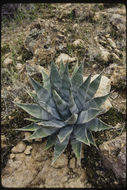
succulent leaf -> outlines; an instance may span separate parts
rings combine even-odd
[[[71,124],[75,124],[77,120],[78,116],[77,114],[72,114],[71,117],[70,117],[65,121],[64,122],[69,125]]]
[[[69,134],[66,138],[66,140],[65,138],[63,142],[58,141],[60,140],[58,139],[57,138],[56,142],[54,150],[54,158],[52,164],[56,161],[56,160],[64,151],[68,144],[70,135]]]
[[[54,145],[55,145],[57,136],[55,135],[57,134],[53,134],[53,135],[47,137],[47,142],[44,150],[47,150],[48,149]]]
[[[66,64],[65,69],[63,73],[62,80],[61,88],[61,92],[64,98],[64,100],[68,102],[69,98],[71,85],[69,77],[68,68],[68,64]]]
[[[79,64],[81,65],[77,68],[79,69],[76,69],[75,73],[73,74],[71,79],[73,91],[76,92],[79,87],[83,82],[83,75],[82,77],[83,73],[83,64]]]
[[[65,123],[63,121],[59,121],[59,120],[54,119],[49,121],[44,121],[40,120],[42,121],[37,124],[39,125],[43,125],[44,126],[51,127],[60,128],[65,126]]]
[[[75,74],[78,70],[79,68],[78,63],[77,63],[72,74],[72,77],[70,78],[73,78]]]
[[[73,130],[73,125],[69,126],[69,125],[61,129],[57,136],[58,136],[59,141],[62,142],[63,142],[68,135],[70,135]]]
[[[93,145],[98,149],[94,139],[91,131],[89,130],[87,130],[87,136],[90,143],[91,144]]]
[[[74,112],[75,114],[79,112],[79,111],[75,102],[73,96],[71,89],[70,90],[69,104],[69,107],[70,111],[73,115]]]
[[[74,130],[74,134],[76,139],[77,140],[84,143],[85,144],[90,145],[90,144],[87,134],[87,130],[85,126],[86,125],[80,125]]]
[[[38,101],[38,102],[42,108],[53,116],[54,118],[59,119],[60,119],[60,117],[56,109],[54,108],[49,106],[49,105],[42,101]]]
[[[62,78],[65,68],[63,61],[61,59],[60,67],[60,71],[59,71],[61,78]]]
[[[59,129],[53,128],[47,128],[41,127],[39,128],[30,136],[27,138],[30,139],[43,138],[48,136],[52,134],[58,130]]]
[[[46,120],[52,120],[53,118],[53,117],[50,113],[46,112],[43,108],[42,111],[42,118],[40,119],[48,121]]]
[[[41,107],[37,104],[27,104],[23,103],[25,104],[21,103],[15,103],[17,106],[21,108],[28,113],[34,117],[39,118],[37,119],[42,119],[42,111]]]
[[[98,115],[99,115],[100,111],[101,110],[97,109],[91,108],[91,109],[84,111],[82,111],[79,115],[78,119],[77,124],[83,124],[88,122],[93,119]]]
[[[57,108],[59,113],[61,114],[64,119],[67,119],[69,117],[70,113],[68,106],[68,105],[59,95],[54,89],[53,92],[53,97],[55,101],[56,105]]]
[[[43,83],[43,87],[49,91],[51,87],[50,82],[50,77],[43,71],[42,70]]]
[[[41,127],[37,124],[35,123],[31,123],[33,124],[30,124],[22,128],[17,129],[15,130],[24,131],[34,131],[38,129],[39,128]]]
[[[71,141],[71,143],[72,149],[75,155],[78,160],[79,165],[81,165],[81,160],[80,162],[81,158],[81,149],[82,145],[81,147],[81,142],[77,141],[78,140],[75,140]]]
[[[78,105],[80,105],[79,108],[80,112],[81,111],[85,101],[87,95],[87,91],[88,91],[91,78],[91,75],[89,75],[89,76],[82,84],[79,88],[78,90],[77,97],[78,101],[79,101]]]
[[[84,111],[89,109],[90,108],[95,108],[96,109],[100,107],[106,100],[109,96],[109,94],[106,94],[108,95],[97,97],[96,97],[92,99],[85,103],[82,110],[84,110]]]
[[[59,88],[61,88],[61,78],[59,73],[58,70],[57,70],[55,65],[53,61],[51,64],[51,71],[50,76],[50,80],[51,86],[53,84],[55,86]]]
[[[100,84],[101,79],[102,75],[102,73],[98,76],[90,83],[89,88],[87,93],[86,102],[92,98],[93,98],[93,97],[95,94]]]
[[[41,119],[33,118],[24,118],[24,120],[33,121],[33,122],[37,122],[41,121]]]
[[[89,130],[97,132],[97,131],[101,131],[106,129],[110,129],[113,127],[109,125],[100,120],[101,119],[96,118],[92,120],[88,123],[86,123],[86,125]]]
[[[55,106],[54,103],[54,101],[53,101],[51,96],[47,89],[43,88],[40,84],[41,83],[39,83],[30,77],[30,79],[31,83],[37,94],[38,100],[37,98],[38,102],[43,99],[43,102],[53,107]]]

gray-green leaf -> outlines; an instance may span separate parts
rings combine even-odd
[[[59,121],[54,119],[53,120],[47,121],[42,121],[37,124],[40,125],[41,125],[49,127],[61,128],[61,127],[65,126],[65,123],[63,121]]]
[[[72,90],[70,89],[69,103],[69,108],[71,113],[76,113],[74,114],[78,113],[79,110],[78,109],[73,97]]]
[[[42,119],[42,108],[37,104],[27,104],[23,103],[25,104],[21,103],[17,103],[15,102],[16,105],[21,108],[28,113],[34,117],[40,119]]]
[[[75,124],[77,120],[78,116],[78,114],[72,114],[68,119],[63,122],[69,125]]]
[[[86,129],[85,125],[77,125],[77,126],[74,131],[74,135],[76,139],[77,140],[84,143],[88,145],[90,145],[89,140],[87,134],[87,127]]]
[[[22,128],[19,128],[15,130],[24,131],[35,131],[39,128],[41,127],[37,124],[35,123],[31,123],[33,124],[30,124]]]
[[[71,143],[72,149],[74,153],[77,158],[79,165],[81,165],[81,153],[82,143],[76,140],[72,140]]]
[[[61,60],[59,73],[60,73],[61,78],[62,78],[65,68],[63,61]]]
[[[79,109],[81,112],[83,105],[84,105],[87,93],[87,91],[88,91],[91,78],[91,75],[89,75],[89,76],[83,83],[80,87],[79,86],[78,92],[76,96],[77,100],[78,99],[80,105],[79,108],[81,109]]]
[[[94,139],[91,131],[87,130],[87,136],[90,143],[91,144],[93,145],[98,149]]]
[[[53,146],[54,144],[55,146],[56,138],[57,138],[56,134],[54,134],[48,137],[47,138],[47,142],[44,150],[46,150]]]
[[[113,128],[113,127],[105,123],[99,119],[97,118],[94,119],[90,121],[91,122],[86,123],[86,125],[89,130],[97,132],[98,131],[103,131],[101,130],[109,129]]]
[[[43,87],[49,91],[51,87],[50,82],[50,77],[43,71],[42,70],[43,83]]]
[[[55,128],[47,128],[41,127],[39,128],[30,136],[27,138],[30,139],[43,138],[48,136],[52,134],[58,130]]]
[[[109,96],[109,94],[106,94],[108,95],[97,97],[96,97],[86,102],[83,107],[82,110],[85,110],[83,111],[87,110],[91,108],[96,108],[96,109],[100,107],[106,100]]]
[[[68,135],[65,140],[61,143],[59,140],[60,139],[57,139],[56,144],[54,150],[54,158],[52,164],[56,161],[56,160],[64,151],[68,144],[70,135]]]
[[[91,109],[84,111],[82,111],[79,115],[78,119],[77,124],[81,124],[86,123],[93,119],[94,118],[98,115],[99,115],[100,111],[101,110],[97,109],[91,108]]]
[[[90,83],[89,87],[86,98],[86,102],[90,100],[95,94],[100,84],[101,79],[102,75],[102,72],[99,76]]]
[[[70,116],[70,112],[68,106],[68,105],[59,95],[54,89],[53,91],[53,97],[56,104],[56,106],[58,110],[58,111],[62,116],[65,120]]]
[[[68,135],[70,135],[73,130],[73,125],[69,126],[69,125],[61,129],[60,130],[60,131],[57,136],[58,136],[60,142],[63,142]]]
[[[53,61],[51,64],[51,68],[50,79],[51,87],[52,85],[57,87],[60,88],[61,88],[61,78],[57,69]]]
[[[80,64],[80,65],[77,70],[77,67],[76,70],[74,73],[73,75],[72,73],[71,83],[72,81],[72,87],[74,92],[77,92],[77,90],[79,87],[83,82],[83,64]]]

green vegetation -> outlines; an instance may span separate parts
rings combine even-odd
[[[83,67],[82,63],[79,67],[78,64],[73,71],[71,79],[69,77],[68,64],[65,65],[61,62],[59,73],[54,63],[52,61],[51,68],[51,72],[49,77],[45,72],[42,73],[43,79],[43,86],[39,83],[30,77],[30,81],[33,87],[37,94],[30,93],[30,95],[36,103],[32,104],[27,104],[15,103],[15,104],[34,117],[29,119],[35,122],[23,128],[16,129],[22,131],[30,131],[35,132],[27,138],[30,139],[43,138],[47,137],[47,143],[45,149],[47,149],[55,145],[54,152],[54,157],[53,164],[59,156],[63,153],[69,142],[71,143],[72,149],[80,165],[81,155],[81,147],[82,143],[89,145],[91,144],[97,147],[92,135],[92,132],[103,131],[103,130],[113,128],[106,124],[101,120],[96,118],[100,113],[100,107],[105,101],[108,98],[109,94],[99,97],[93,98],[99,86],[102,74],[101,74],[95,79],[90,83],[91,79],[91,74],[83,83]]]

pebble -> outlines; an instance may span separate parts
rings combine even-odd
[[[15,158],[15,154],[10,154],[10,159],[11,159]]]
[[[20,61],[22,60],[22,56],[21,54],[18,58],[17,56],[17,60]]]
[[[114,53],[110,54],[113,56],[115,60],[120,60],[118,56]]]
[[[12,148],[11,152],[14,153],[19,153],[24,152],[24,151],[26,148],[26,144],[22,142],[19,142],[17,145]]]
[[[111,94],[111,96],[109,96],[113,99],[116,99],[118,97],[118,93],[117,92],[113,92],[115,93]]]
[[[30,135],[31,137],[31,133],[29,132],[24,132],[25,139],[27,139]],[[26,140],[29,142],[33,142],[33,140],[31,139]]]
[[[3,148],[7,147],[6,140],[6,136],[5,135],[1,135],[1,148]]]
[[[10,87],[9,85],[7,88],[7,91],[11,91],[12,89],[11,85]]]
[[[84,45],[84,41],[80,39],[78,39],[74,41],[73,44],[74,47],[79,47]]]
[[[97,64],[93,64],[92,67],[94,69],[96,69],[98,67]]]
[[[77,23],[73,25],[73,28],[74,30],[78,28],[79,26]]]
[[[27,156],[28,155],[31,153],[32,147],[33,146],[27,146],[24,152]]]
[[[17,63],[16,68],[17,70],[21,70],[23,67],[24,66],[20,63]]]
[[[37,142],[41,142],[42,140],[42,138],[38,138],[34,140]]]
[[[10,58],[6,58],[4,61],[4,65],[7,66],[13,63],[12,59]]]
[[[116,44],[115,43],[111,38],[107,38],[108,43],[112,46],[110,47],[116,48]]]

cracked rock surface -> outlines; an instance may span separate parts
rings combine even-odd
[[[68,158],[66,154],[62,154],[60,158],[52,165],[51,164],[53,155],[53,151],[49,150],[45,151],[43,151],[45,143],[46,142],[35,142],[30,145],[26,146],[26,149],[24,149],[24,152],[18,152],[20,151],[14,152],[13,150],[15,147],[11,151],[15,154],[12,156],[10,156],[10,158],[7,163],[7,164],[2,173],[2,185],[5,187],[15,187],[13,188],[19,187],[17,188],[23,187],[21,188],[30,187],[47,187],[45,188],[52,187],[82,187],[80,188],[88,187],[92,187],[90,186],[92,185],[87,182],[87,178],[85,172],[86,171],[81,168],[75,167],[75,163],[74,165],[75,160],[73,159],[72,159],[70,167],[68,167]],[[15,146],[18,147],[21,145],[21,142],[20,142]],[[25,154],[29,150],[30,150],[29,154]]]

